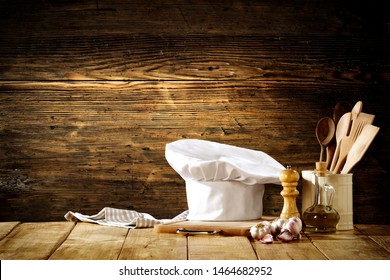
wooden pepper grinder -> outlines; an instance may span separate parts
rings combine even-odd
[[[290,165],[288,165],[286,170],[281,171],[279,178],[282,184],[283,188],[284,189],[280,192],[284,199],[284,204],[282,212],[279,217],[286,219],[293,217],[300,217],[299,211],[298,211],[296,203],[296,198],[299,194],[299,191],[297,189],[298,182],[300,177],[298,172],[296,170],[292,170]]]

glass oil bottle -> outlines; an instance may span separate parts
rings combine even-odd
[[[305,232],[311,232],[332,233],[337,231],[336,227],[339,221],[340,217],[339,213],[332,206],[333,200],[335,193],[335,189],[331,186],[327,184],[327,175],[326,162],[316,162],[315,179],[315,196],[313,205],[306,209],[303,214],[302,218],[305,225]]]

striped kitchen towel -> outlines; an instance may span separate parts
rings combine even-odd
[[[172,219],[157,219],[150,215],[146,213],[142,213],[132,210],[118,209],[109,207],[105,207],[98,213],[94,215],[85,215],[80,213],[68,211],[65,215],[65,219],[69,221],[78,221],[96,223],[101,225],[122,227],[129,228],[143,228],[152,227],[156,224],[177,221],[181,220],[185,220],[188,214],[188,210],[185,211]]]

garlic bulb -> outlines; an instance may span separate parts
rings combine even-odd
[[[251,227],[250,232],[251,235],[254,240],[260,241],[264,238],[269,239],[269,236],[266,237],[266,235],[270,235],[271,233],[271,223],[267,221],[263,221]]]
[[[300,233],[302,229],[302,222],[300,218],[296,217],[293,217],[288,219],[278,218],[271,222],[267,221],[263,221],[251,227],[250,232],[251,235],[254,240],[259,241],[263,243],[272,243],[274,238],[275,237],[283,242],[288,242],[294,239],[300,239]]]
[[[283,227],[283,226],[287,221],[287,219],[281,218],[276,218],[271,224],[271,233],[274,235],[276,235],[280,233]]]
[[[276,237],[281,241],[288,242],[294,239],[299,239],[300,237],[300,233],[302,229],[302,224],[301,220],[297,217],[292,217],[284,224],[280,234]]]

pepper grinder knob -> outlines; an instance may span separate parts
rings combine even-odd
[[[286,169],[280,172],[279,178],[283,187],[283,189],[280,194],[284,197],[284,205],[280,217],[286,219],[293,217],[300,217],[299,211],[298,211],[296,203],[296,199],[300,192],[297,190],[298,182],[300,177],[298,172],[292,169],[289,164]]]

